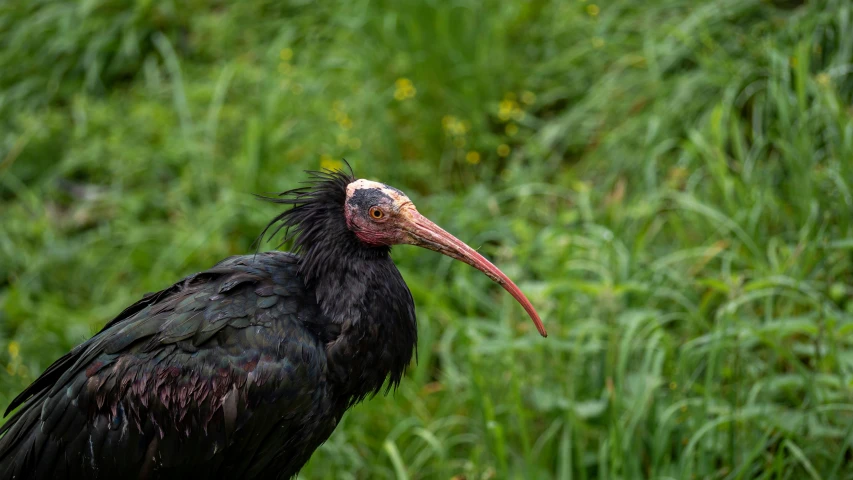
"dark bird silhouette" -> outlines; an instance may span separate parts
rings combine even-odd
[[[389,255],[391,245],[409,244],[431,249],[474,266],[503,287],[522,304],[544,337],[546,331],[533,307],[516,285],[484,257],[421,215],[402,191],[339,171],[313,172],[308,186],[285,192],[272,201],[290,206],[266,227],[275,236],[283,227],[297,254],[277,251],[227,258],[208,270],[190,276],[157,293],[148,294],[110,321],[101,331],[56,361],[11,403],[6,413],[21,407],[0,430],[0,479],[292,478],[317,448],[329,437],[347,409],[370,395],[398,386],[416,348],[417,331],[413,298]]]

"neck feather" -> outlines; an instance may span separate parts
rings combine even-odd
[[[271,201],[293,206],[272,220],[264,232],[272,228],[275,236],[283,227],[286,231],[284,242],[292,241],[296,251],[301,254],[299,273],[306,285],[314,294],[323,313],[341,334],[327,344],[328,361],[334,384],[350,399],[349,404],[358,402],[368,395],[378,393],[387,380],[388,389],[398,385],[416,349],[417,333],[413,298],[403,279],[390,257],[390,247],[366,245],[347,227],[344,212],[347,185],[356,180],[352,176],[339,172],[312,172],[313,180],[308,186],[282,193]]]

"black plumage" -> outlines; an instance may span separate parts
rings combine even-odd
[[[420,245],[473,264],[500,283],[533,312],[517,288],[484,259],[439,236],[448,235],[419,215],[401,191],[340,172],[313,173],[311,185],[284,193],[274,201],[291,206],[266,228],[286,229],[297,253],[271,252],[232,257],[131,305],[91,338],[55,362],[11,403],[8,412],[21,407],[0,429],[0,479],[127,478],[289,478],[295,475],[321,443],[328,438],[347,409],[367,396],[398,386],[415,351],[417,335],[413,298],[390,257],[390,245],[400,243]]]

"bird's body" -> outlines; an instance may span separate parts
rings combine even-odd
[[[413,355],[417,338],[413,298],[390,257],[390,243],[401,243],[399,229],[371,230],[367,211],[380,224],[376,204],[390,217],[396,214],[380,196],[403,196],[395,201],[406,209],[406,197],[394,188],[384,192],[372,182],[362,189],[355,179],[339,172],[320,175],[316,185],[290,192],[283,202],[295,206],[274,220],[293,230],[299,255],[279,251],[227,258],[208,270],[189,277],[130,306],[91,338],[55,362],[9,406],[22,406],[0,431],[0,479],[131,478],[292,478],[307,461],[315,449],[329,437],[347,409],[369,395],[398,385]]]

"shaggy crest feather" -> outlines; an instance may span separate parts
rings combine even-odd
[[[324,169],[320,171],[305,170],[311,179],[301,182],[304,186],[279,193],[278,198],[259,196],[261,198],[278,204],[291,205],[292,207],[273,218],[258,237],[263,237],[271,228],[275,226],[267,240],[273,239],[282,229],[286,230],[284,237],[278,248],[293,240],[294,252],[305,253],[321,233],[318,228],[331,216],[341,216],[346,197],[346,187],[355,180],[351,166],[347,163],[350,173],[339,170]]]
[[[280,193],[277,197],[260,197],[272,202],[292,207],[273,218],[261,234],[260,239],[272,228],[269,240],[285,229],[284,238],[279,247],[292,241],[294,252],[300,254],[299,272],[308,285],[313,285],[318,276],[327,271],[344,258],[376,259],[389,256],[390,246],[370,246],[360,241],[347,225],[344,211],[344,207],[347,197],[347,186],[357,180],[349,167],[350,173],[339,170],[306,171],[310,179],[304,182],[304,186]]]

